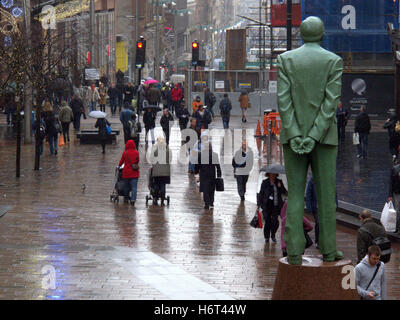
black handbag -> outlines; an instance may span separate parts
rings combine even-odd
[[[224,191],[224,180],[221,178],[216,178],[216,190],[217,192],[221,192]]]
[[[306,243],[305,247],[306,249],[312,246],[313,244],[313,242],[311,238],[306,231],[304,231],[305,239],[306,239]]]

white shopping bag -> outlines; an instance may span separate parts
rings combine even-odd
[[[380,220],[382,224],[387,232],[395,232],[396,230],[396,211],[394,208],[392,201],[390,201],[386,203],[382,211],[381,218]]]
[[[359,139],[359,135],[358,133],[354,133],[353,136],[353,144],[356,145],[360,144]]]

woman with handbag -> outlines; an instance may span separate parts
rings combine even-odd
[[[125,150],[122,155],[121,159],[118,166],[120,167],[124,165],[122,172],[122,177],[127,183],[130,188],[131,193],[130,202],[134,207],[137,196],[137,188],[138,180],[140,175],[139,168],[139,153],[133,140],[128,140],[126,144]],[[125,197],[124,202],[128,204],[129,198],[129,191],[127,191]]]
[[[274,173],[268,173],[267,171],[266,175],[268,178],[264,180],[261,186],[260,192],[257,196],[257,204],[258,208],[262,207],[265,222],[264,231],[265,243],[268,243],[270,237],[275,244],[277,241],[275,235],[279,227],[279,222],[278,217],[283,206],[283,202],[282,195],[287,195],[287,191],[283,184],[282,180],[278,179],[278,174]]]

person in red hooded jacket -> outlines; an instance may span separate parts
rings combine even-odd
[[[181,88],[180,88],[178,84],[175,84],[175,86],[171,91],[172,107],[171,105],[172,110],[171,110],[173,114],[180,106],[180,103],[183,98],[183,92]]]
[[[126,144],[125,150],[122,155],[119,166],[125,165],[122,172],[122,178],[125,179],[130,187],[131,193],[130,203],[134,207],[137,195],[137,187],[139,175],[139,166],[138,168],[139,160],[139,153],[133,140],[128,140]],[[129,191],[125,197],[125,203],[129,202]],[[132,169],[132,165],[137,166],[137,169]]]

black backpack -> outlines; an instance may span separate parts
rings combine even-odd
[[[379,236],[374,238],[372,234],[365,228],[360,229],[370,235],[373,239],[371,243],[371,245],[375,245],[379,247],[381,250],[381,254],[380,261],[387,263],[390,261],[391,254],[392,252],[390,239],[386,236]]]

